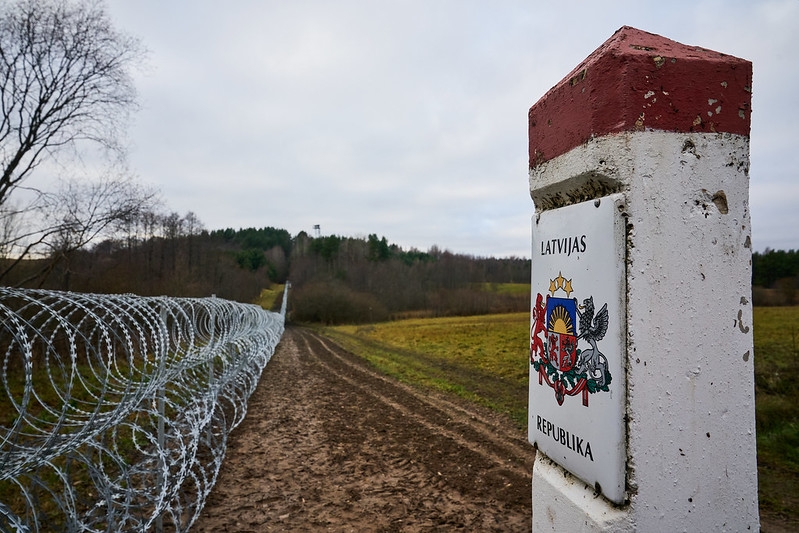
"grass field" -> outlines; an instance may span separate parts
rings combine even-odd
[[[484,291],[495,292],[502,294],[521,295],[530,295],[530,283],[482,283],[477,285]]]
[[[794,520],[799,530],[799,307],[756,307],[754,316],[756,407],[760,505],[762,510]]]
[[[528,349],[527,345],[529,313],[515,313],[469,317],[459,317],[410,319],[365,326],[341,326],[325,329],[325,333],[353,352],[364,357],[380,370],[401,380],[449,391],[507,414],[521,427],[527,426]]]
[[[362,326],[343,326],[325,329],[325,333],[384,372],[404,381],[449,391],[507,414],[522,428],[526,427],[528,372],[529,313],[429,319],[413,319]],[[760,503],[762,514],[780,517],[799,527],[799,307],[754,308],[754,321],[756,404]]]

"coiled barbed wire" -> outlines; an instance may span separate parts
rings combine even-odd
[[[0,288],[0,531],[164,531],[187,531],[199,516],[224,458],[228,435],[245,418],[247,402],[283,333],[286,296],[280,314],[264,311],[260,307],[216,298],[201,299],[87,294]]]

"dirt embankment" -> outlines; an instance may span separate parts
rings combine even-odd
[[[529,531],[531,519],[531,475],[534,452],[523,434],[503,417],[452,397],[408,387],[371,370],[365,362],[306,329],[289,328],[249,402],[248,416],[231,437],[226,460],[201,517],[192,530],[203,532],[325,531]]]

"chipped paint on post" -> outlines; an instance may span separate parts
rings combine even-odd
[[[531,168],[556,157],[596,137],[622,132],[656,130],[678,132],[750,134],[752,69],[748,61],[695,46],[687,46],[659,36],[624,26],[544,96],[529,112],[529,159]]]
[[[751,290],[751,236],[748,199],[749,173],[749,118],[751,63],[722,54],[684,45],[630,28],[623,28],[530,110],[530,193],[539,216],[612,193],[623,198],[625,250],[623,270],[625,293],[626,449],[625,494],[621,504],[612,502],[540,453],[533,474],[533,531],[757,531],[759,527],[755,430]],[[615,82],[605,75],[598,65],[619,66]],[[590,99],[578,87],[590,85]],[[535,373],[530,387],[540,387]],[[533,277],[538,267],[533,252]]]

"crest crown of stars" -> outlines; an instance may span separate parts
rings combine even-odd
[[[568,298],[573,291],[572,284],[572,280],[564,278],[560,271],[558,277],[550,280],[549,292],[554,296],[555,292],[559,290],[563,290]]]

